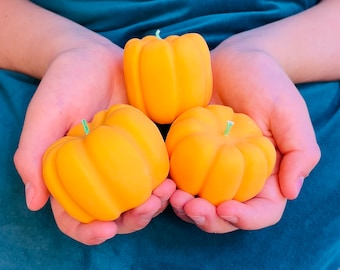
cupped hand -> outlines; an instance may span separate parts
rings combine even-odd
[[[320,159],[320,151],[306,104],[295,85],[272,56],[265,52],[248,49],[236,49],[225,41],[212,52],[212,58],[214,74],[214,94],[211,103],[221,103],[232,107],[235,111],[245,113],[254,119],[262,130],[264,135],[271,139],[282,156],[279,166],[278,177],[281,193],[288,199],[294,199],[298,196],[304,180],[314,168]]]
[[[177,216],[186,222],[193,223],[205,232],[214,233],[228,233],[239,229],[246,230],[255,230],[267,227],[275,224],[280,220],[286,205],[287,199],[282,196],[278,183],[277,174],[270,176],[261,192],[255,197],[243,203],[233,200],[223,202],[216,207],[203,198],[195,197],[181,190],[176,190],[172,196],[170,202]]]
[[[288,200],[282,194],[279,186],[278,175],[278,171],[282,156],[278,151],[276,165],[271,175],[267,180],[261,192],[251,199],[245,202],[241,202],[234,200],[226,201],[216,206],[202,198],[194,196],[179,189],[174,192],[170,199],[170,203],[176,215],[185,222],[192,223],[202,230],[209,233],[228,233],[239,229],[246,230],[256,230],[271,226],[277,223],[281,218]]]
[[[54,214],[56,222],[59,228],[63,233],[76,240],[87,245],[98,245],[118,234],[125,234],[134,232],[142,229],[149,224],[151,220],[163,211],[167,207],[170,196],[175,191],[175,185],[173,181],[169,179],[167,179],[159,185],[152,193],[150,197],[146,202],[139,206],[122,214],[117,220],[111,222],[95,221],[87,224],[81,223],[67,214],[57,201],[51,198],[51,204]]]
[[[278,64],[275,59],[265,52],[255,50],[239,48],[227,40],[211,52],[214,81],[214,89],[211,103],[226,105],[232,107],[235,111],[247,114],[255,120],[262,130],[264,135],[272,141],[277,149],[277,160],[276,167],[272,174],[267,180],[263,189],[255,198],[243,203],[235,201],[226,201],[215,207],[202,198],[196,198],[183,191],[178,190],[172,195],[170,202],[176,213],[183,220],[194,223],[204,231],[219,233],[228,232],[239,229],[246,229],[250,230],[262,228],[272,225],[279,221],[285,208],[287,199],[293,199],[298,196],[304,180],[318,163],[320,156],[320,152],[306,105],[294,84]]]
[[[31,210],[39,210],[45,205],[50,196],[42,177],[42,158],[47,148],[54,142],[65,135],[72,126],[78,123],[83,119],[90,121],[96,112],[106,109],[113,104],[122,103],[127,103],[122,64],[122,49],[113,44],[97,45],[91,45],[66,51],[56,57],[49,66],[40,83],[28,107],[19,145],[14,157],[16,167],[25,185],[27,206]],[[87,244],[98,244],[118,233],[126,233],[143,228],[157,212],[161,211],[175,188],[172,180],[167,180],[156,189],[148,201],[139,207],[123,214],[121,218],[114,222],[101,222],[97,221],[87,224],[81,224],[69,216],[53,198],[51,198],[52,209],[58,226],[64,233],[78,241]]]
[[[106,109],[113,103],[126,103],[125,91],[121,63],[122,54],[121,49],[113,45],[107,48],[101,46],[90,48],[79,48],[65,52],[55,58],[44,75],[28,107],[22,132],[14,160],[16,167],[25,185],[27,206],[32,210],[39,210],[46,202],[49,195],[42,178],[41,164],[43,155],[47,148],[54,142],[65,135],[72,126],[84,119],[90,121],[95,113],[101,110]]]

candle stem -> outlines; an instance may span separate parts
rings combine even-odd
[[[232,127],[234,124],[234,122],[230,120],[228,120],[226,126],[224,133],[224,136],[228,136],[230,132]]]
[[[162,39],[160,35],[161,30],[159,29],[157,29],[155,33],[155,35],[158,39]]]
[[[81,121],[84,131],[85,135],[88,135],[90,131],[87,121],[85,119]]]

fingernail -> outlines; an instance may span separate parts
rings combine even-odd
[[[161,202],[161,207],[167,206],[169,203],[169,201],[168,200],[164,200],[162,201]]]
[[[205,223],[206,219],[204,216],[193,216],[195,217],[190,217],[195,223],[197,225],[203,225]]]
[[[304,177],[300,177],[296,183],[296,196],[297,198],[302,188],[304,181],[305,178]]]
[[[26,200],[26,204],[29,209],[34,196],[34,192],[33,188],[30,183],[29,183],[25,185],[25,190]]]
[[[173,208],[173,211],[178,215],[185,215],[185,212],[181,209],[179,209]]]
[[[109,236],[107,237],[100,237],[94,238],[101,243],[106,241],[110,239],[111,238],[113,238]]]
[[[148,221],[151,221],[154,216],[149,214],[144,214],[140,216],[140,219],[150,222]]]
[[[96,238],[97,241],[102,242],[103,242],[114,237],[115,236],[117,232],[116,233],[116,229],[109,228],[105,228],[101,231],[101,235]]]
[[[229,222],[234,224],[238,223],[239,219],[235,216],[223,216],[222,218]]]

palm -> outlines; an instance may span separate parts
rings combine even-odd
[[[174,193],[170,201],[178,216],[187,222],[193,222],[204,231],[213,232],[229,232],[238,228],[247,229],[256,229],[265,227],[273,224],[279,220],[285,207],[287,198],[294,198],[298,195],[301,183],[297,180],[307,175],[314,167],[319,157],[318,148],[311,123],[305,103],[290,79],[271,57],[266,54],[239,50],[230,52],[229,47],[222,44],[212,52],[212,63],[214,78],[214,90],[211,103],[222,104],[232,107],[236,112],[246,113],[255,120],[262,130],[265,136],[271,139],[277,148],[278,158],[275,170],[268,179],[262,191],[254,198],[244,203],[233,201],[226,201],[215,207],[202,199],[194,197],[180,190]]]

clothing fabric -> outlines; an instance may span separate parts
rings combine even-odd
[[[300,0],[286,1],[264,0],[245,0],[241,2],[237,0],[143,0],[130,0],[126,1],[116,0],[59,0],[34,0],[35,3],[63,16],[107,37],[122,48],[127,40],[133,37],[142,37],[149,34],[155,34],[157,29],[161,29],[161,35],[166,36],[173,34],[180,35],[189,32],[198,32],[204,37],[212,48],[230,35],[256,27],[297,13],[316,4],[317,0]]]
[[[314,83],[297,85],[307,103],[322,153],[321,161],[306,180],[298,200],[289,201],[283,216],[279,223],[270,227],[255,231],[238,231],[226,234],[209,234],[177,218],[170,208],[156,218],[143,230],[127,235],[119,235],[99,246],[86,246],[75,241],[61,233],[57,228],[49,205],[36,212],[30,212],[25,206],[24,187],[13,163],[13,156],[17,146],[27,106],[40,81],[18,73],[0,70],[0,166],[1,170],[0,185],[0,269],[151,269],[318,269],[340,269],[340,177],[339,173],[340,151],[339,141],[340,133],[340,95],[339,82]],[[156,29],[161,29],[161,35],[176,34],[180,35],[186,32],[197,32],[202,34],[212,48],[231,35],[295,14],[314,5],[316,1],[298,1],[234,0],[226,1],[168,0],[123,1],[39,0],[34,2],[50,10],[77,22],[107,37],[122,47],[128,39],[154,33]]]

